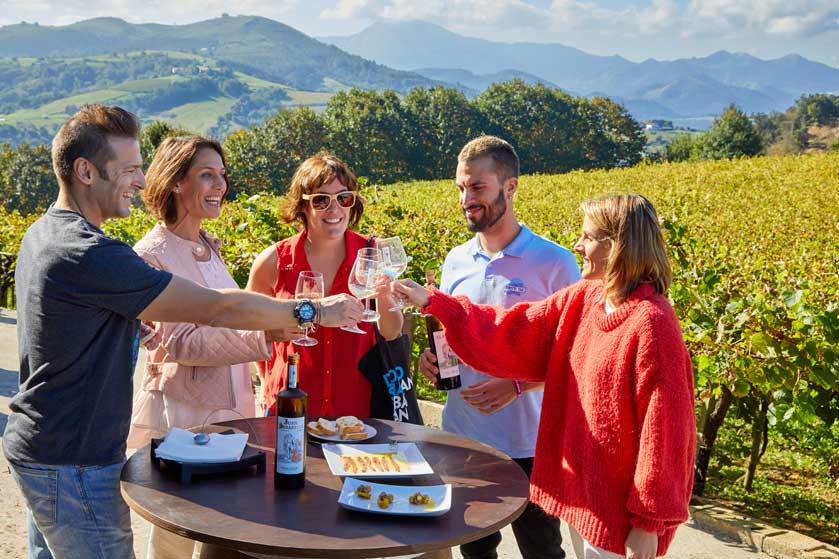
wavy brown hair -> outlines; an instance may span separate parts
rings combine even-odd
[[[666,295],[672,280],[672,273],[663,236],[655,208],[644,196],[633,194],[608,196],[603,198],[584,201],[581,205],[582,210],[591,223],[611,241],[611,248],[603,281],[605,297],[617,304],[623,303],[641,283],[652,283],[659,294]]]
[[[173,192],[178,183],[185,178],[194,159],[201,149],[212,149],[220,155],[223,164],[226,169],[226,159],[222,146],[218,141],[198,136],[166,137],[157,149],[146,175],[147,186],[142,192],[142,199],[149,210],[156,214],[158,218],[168,224],[175,223],[177,219],[176,197]],[[222,204],[230,186],[230,178],[225,174],[226,189],[222,196]]]
[[[294,174],[281,211],[281,216],[286,223],[300,222],[306,228],[305,208],[309,202],[301,197],[305,194],[311,194],[324,185],[328,184],[337,178],[342,185],[351,191],[358,192],[358,186],[356,177],[346,163],[336,156],[327,152],[322,152],[302,162]],[[357,195],[355,205],[350,209],[349,224],[350,228],[357,226],[363,214],[364,204],[362,197]]]

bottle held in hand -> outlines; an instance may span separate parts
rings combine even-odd
[[[305,484],[306,437],[305,425],[307,408],[307,393],[297,388],[298,376],[299,355],[291,353],[288,357],[288,375],[287,388],[278,393],[276,406],[277,414],[277,432],[275,452],[275,469],[274,473],[275,489],[301,489]]]
[[[446,340],[443,327],[436,317],[429,315],[425,317],[430,349],[437,359],[438,374],[435,386],[438,390],[453,390],[461,387],[461,380],[459,366],[461,362]],[[437,288],[433,271],[429,269],[426,273],[427,285]]]

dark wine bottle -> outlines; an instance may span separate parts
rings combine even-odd
[[[446,391],[461,388],[461,380],[459,366],[461,362],[446,340],[444,330],[438,319],[428,314],[425,318],[430,350],[437,359],[438,373],[435,388]],[[426,281],[429,287],[437,287],[433,270],[427,270],[426,275]]]
[[[298,376],[299,354],[288,354],[288,369],[287,388],[278,393],[276,405],[277,414],[274,479],[275,483],[275,489],[301,489],[305,483],[306,434],[305,427],[307,408],[307,393],[297,388]]]

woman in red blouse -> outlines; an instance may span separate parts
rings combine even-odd
[[[367,246],[367,238],[348,229],[357,226],[363,212],[363,201],[359,195],[355,176],[346,164],[334,155],[322,153],[304,161],[294,173],[283,211],[283,219],[288,223],[298,223],[302,231],[265,249],[257,258],[251,270],[247,289],[279,298],[294,298],[299,272],[311,270],[323,273],[325,295],[348,293],[348,278],[358,250]],[[299,387],[308,394],[308,411],[311,416],[340,415],[370,416],[371,385],[357,367],[358,362],[375,343],[374,324],[361,322],[357,325],[366,332],[362,335],[333,328],[317,328],[312,336],[319,341],[317,345],[306,347],[280,342],[273,344],[273,358],[260,366],[263,376],[262,408],[275,414],[276,394],[286,386],[287,357],[289,353],[300,353]],[[400,336],[403,318],[400,312],[389,311],[395,304],[386,286],[381,288],[375,298],[381,314],[377,324],[382,337],[389,340]],[[303,333],[297,330],[286,332],[285,339],[300,337]]]
[[[577,558],[609,558],[648,559],[665,554],[679,524],[687,520],[695,449],[695,423],[692,367],[674,311],[666,297],[672,275],[656,213],[649,201],[639,195],[623,195],[583,202],[583,233],[574,248],[583,260],[582,280],[540,302],[522,303],[507,309],[471,304],[468,299],[426,289],[406,279],[394,283],[394,288],[447,325],[457,325],[446,333],[453,350],[469,365],[495,376],[546,383],[531,484],[531,501],[568,523]]]

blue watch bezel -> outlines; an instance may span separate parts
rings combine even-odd
[[[316,313],[315,305],[310,300],[300,300],[294,308],[294,315],[298,322],[298,325],[302,327],[312,327]]]

